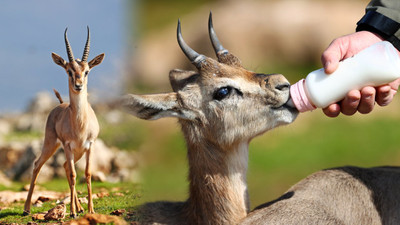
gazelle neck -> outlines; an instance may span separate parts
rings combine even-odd
[[[229,149],[221,149],[221,147],[216,146],[209,142],[203,141],[204,142],[188,143],[189,176],[190,184],[190,196],[187,202],[187,210],[188,218],[193,218],[199,224],[236,224],[247,215],[249,208],[246,177],[248,161],[248,142],[238,144]]]
[[[70,105],[69,106],[73,114],[77,121],[81,123],[86,120],[87,112],[87,111],[89,104],[87,98],[88,95],[85,87],[83,90],[78,93],[76,93],[71,90],[69,92],[70,101]]]

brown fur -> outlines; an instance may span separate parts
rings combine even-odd
[[[88,190],[88,209],[89,213],[94,213],[92,197],[91,184],[90,156],[93,149],[93,144],[97,137],[99,132],[99,125],[96,116],[87,99],[87,74],[93,67],[101,63],[104,57],[104,54],[97,56],[90,62],[80,61],[73,61],[68,63],[55,53],[51,53],[54,62],[64,68],[69,76],[69,90],[70,104],[63,102],[58,92],[54,90],[57,97],[61,104],[52,110],[47,119],[44,142],[41,155],[35,162],[30,187],[24,209],[24,215],[30,214],[31,200],[38,175],[42,166],[55,152],[62,143],[67,160],[64,165],[69,185],[71,198],[70,211],[71,218],[76,216],[76,211],[83,212],[84,208],[80,205],[75,188],[76,182],[76,173],[74,164],[86,153],[86,168],[85,173]]]
[[[248,225],[259,224],[290,225],[313,225],[344,224],[348,225],[353,224],[368,224],[372,225],[389,224],[400,224],[400,191],[398,188],[400,184],[400,167],[394,167],[360,168],[356,167],[343,167],[319,171],[307,177],[295,185],[279,198],[273,201],[264,204],[258,207],[245,218],[240,224]]]
[[[60,103],[61,104],[63,104],[63,100],[61,96],[57,90],[55,89],[53,89],[54,92],[56,96]]]

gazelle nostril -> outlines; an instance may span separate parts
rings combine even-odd
[[[280,91],[286,90],[290,88],[290,84],[288,83],[282,83],[284,84],[279,84],[275,86],[275,90],[276,89]]]

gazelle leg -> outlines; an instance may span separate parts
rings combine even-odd
[[[24,210],[23,215],[29,215],[30,211],[32,195],[34,190],[37,178],[40,171],[45,162],[53,155],[60,145],[60,144],[61,143],[57,142],[57,138],[54,134],[50,133],[46,133],[44,142],[42,150],[42,152],[39,158],[35,161],[30,186],[27,197],[24,207]]]
[[[76,196],[76,192],[75,188],[76,184],[76,173],[74,165],[74,156],[69,144],[68,143],[65,147],[66,162],[64,165],[64,167],[66,171],[66,175],[68,178],[69,185],[70,189],[70,217],[75,219],[76,215],[76,209],[75,211],[76,205],[76,200],[77,200]]]
[[[84,209],[80,203],[79,200],[76,190],[75,188],[75,207],[77,212],[79,213],[83,213],[84,211]]]
[[[86,154],[86,166],[85,173],[87,186],[88,192],[88,212],[90,213],[94,213],[94,210],[92,197],[91,178],[92,174],[91,173],[91,154],[93,143],[90,146],[90,147]]]
[[[75,188],[74,191],[75,195],[74,193],[75,202],[74,206],[76,210],[78,213],[82,213],[84,212],[84,208],[81,205],[78,199],[77,193]],[[70,174],[67,162],[64,163],[64,168],[66,172],[66,174]],[[67,175],[67,178],[69,186],[71,185],[71,181],[70,176]]]

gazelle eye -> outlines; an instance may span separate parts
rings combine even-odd
[[[232,89],[232,87],[228,87],[230,86],[226,87],[223,87],[221,88],[216,91],[215,92],[213,96],[214,99],[219,101],[225,98],[231,93]]]
[[[72,77],[72,73],[69,69],[68,74],[71,78]]]
[[[88,75],[89,71],[86,71],[85,73],[85,77]]]

